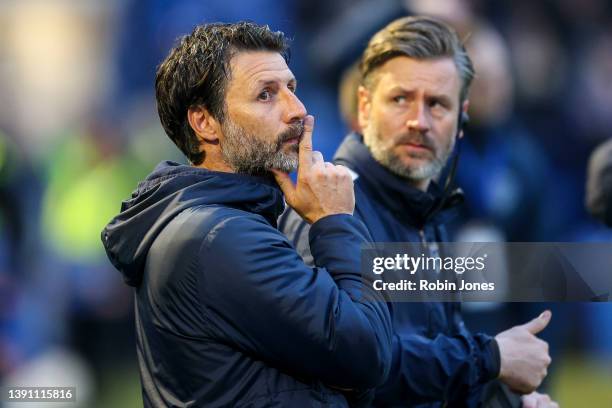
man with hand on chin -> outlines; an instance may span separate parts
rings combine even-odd
[[[475,72],[470,59],[454,30],[440,21],[425,17],[407,17],[394,21],[373,36],[363,54],[360,65],[361,83],[358,93],[358,112],[361,134],[353,133],[346,137],[335,155],[334,162],[349,167],[355,181],[355,216],[363,221],[376,242],[421,242],[424,255],[436,255],[439,251],[437,242],[449,242],[444,225],[460,196],[435,182],[451,156],[456,142],[462,135],[461,125],[469,108],[468,91]],[[493,337],[483,334],[473,334],[465,327],[460,312],[460,303],[425,302],[389,303],[393,326],[392,365],[388,378],[376,391],[375,406],[462,407],[479,407],[491,401],[482,390],[498,379],[512,390],[524,396],[521,401],[527,406],[556,407],[548,396],[536,393],[550,363],[547,344],[535,336],[550,322],[551,315],[548,311],[525,325],[514,327]],[[310,261],[313,241],[308,241],[309,227],[293,211],[283,214],[279,224],[306,261]],[[520,397],[506,396],[520,406]]]
[[[390,364],[391,322],[385,302],[364,302],[361,296],[382,300],[381,296],[361,282],[358,250],[372,240],[363,223],[353,216],[354,198],[352,178],[343,166],[325,163],[320,153],[312,150],[313,120],[295,94],[297,82],[287,65],[288,48],[283,34],[252,23],[204,24],[182,39],[158,68],[155,93],[163,129],[190,161],[190,166],[164,161],[140,185],[101,234],[109,258],[120,271],[126,283],[134,288],[138,358],[145,406],[271,406],[349,406],[386,379]],[[316,267],[307,266],[283,234],[276,229],[276,220],[285,207],[279,183],[288,202],[310,227],[311,248]],[[295,186],[286,174],[298,168]]]

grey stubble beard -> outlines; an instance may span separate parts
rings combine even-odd
[[[300,137],[303,132],[303,125],[299,123],[290,126],[289,129],[277,136],[276,140],[268,141],[250,133],[230,120],[226,120],[222,125],[224,136],[220,144],[222,156],[226,163],[231,166],[234,171],[238,173],[252,175],[264,175],[272,169],[276,169],[288,173],[296,170],[298,165],[298,145],[289,145],[290,151],[283,151],[283,142],[294,137]]]
[[[438,176],[445,165],[454,147],[453,141],[447,150],[438,156],[433,147],[433,143],[429,142],[425,136],[409,135],[409,134],[396,137],[386,143],[381,138],[378,129],[364,129],[364,139],[374,159],[389,170],[395,174],[406,179],[417,182],[438,177]],[[394,147],[398,144],[400,140],[413,140],[430,147],[433,155],[432,159],[418,166],[409,166],[404,163],[399,155],[394,152]],[[415,155],[413,158],[422,158]]]

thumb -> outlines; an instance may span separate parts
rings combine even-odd
[[[295,191],[295,187],[288,173],[286,173],[276,169],[270,169],[276,181],[280,187],[288,203],[292,201],[293,195]]]
[[[552,315],[550,311],[546,309],[541,315],[527,323],[523,325],[531,334],[537,334],[543,330],[549,323]]]

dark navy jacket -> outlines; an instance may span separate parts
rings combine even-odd
[[[445,400],[451,406],[474,406],[483,383],[497,377],[500,366],[499,350],[494,339],[484,334],[473,335],[465,328],[460,312],[460,304],[435,302],[412,303],[389,303],[394,329],[392,365],[388,379],[377,391],[375,406],[441,406]],[[449,242],[443,224],[452,212],[452,203],[440,207],[441,190],[433,183],[427,193],[409,186],[405,180],[395,175],[375,161],[359,135],[351,134],[343,141],[334,159],[335,163],[345,165],[355,173],[356,216],[362,220],[372,235],[375,242],[422,242],[426,252],[438,251],[436,242]],[[307,240],[308,228],[293,211],[287,211],[279,221],[279,228],[285,232],[307,262],[311,259]]]
[[[274,182],[263,178],[209,171],[164,161],[137,189],[101,234],[109,258],[122,273],[127,284],[134,287],[138,355],[145,406],[200,407],[345,407],[360,393],[353,391],[373,388],[385,380],[390,365],[392,332],[389,312],[385,302],[361,302],[358,297],[362,287],[357,254],[361,245],[372,240],[362,222],[349,215],[328,216],[313,224],[310,232],[312,253],[318,267],[308,267],[283,234],[276,229],[276,220],[284,208],[282,193]]]

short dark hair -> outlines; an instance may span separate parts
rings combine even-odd
[[[363,86],[371,87],[373,74],[376,69],[392,58],[402,56],[418,59],[430,59],[444,57],[451,57],[457,68],[461,81],[460,101],[464,101],[467,97],[468,92],[475,73],[472,62],[455,30],[448,25],[434,18],[419,16],[413,16],[397,19],[389,24],[373,36],[363,54],[360,63],[360,69]]]
[[[289,57],[288,41],[281,31],[274,32],[266,25],[260,25],[250,22],[237,23],[212,23],[197,26],[191,34],[182,37],[179,42],[157,69],[155,85],[158,114],[165,132],[194,165],[201,164],[204,160],[204,152],[200,152],[200,143],[188,121],[187,112],[190,107],[200,105],[206,108],[214,118],[223,123],[225,116],[225,96],[227,84],[231,74],[230,59],[239,51],[271,51],[280,53],[288,63]]]

